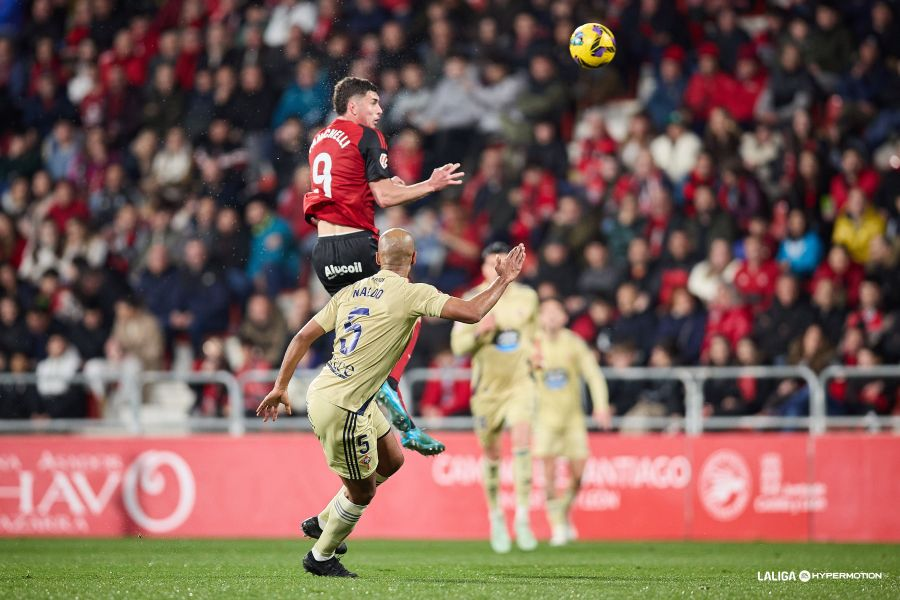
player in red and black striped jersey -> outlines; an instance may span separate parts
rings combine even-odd
[[[317,227],[318,239],[313,251],[312,262],[316,275],[332,296],[346,286],[380,271],[375,259],[378,231],[374,224],[375,205],[385,208],[411,202],[452,185],[461,185],[463,175],[457,162],[434,170],[430,179],[410,185],[391,175],[385,138],[376,128],[382,113],[376,86],[365,79],[346,77],[336,84],[333,97],[334,109],[339,116],[314,137],[309,152],[311,191],[304,197],[304,212],[306,220]],[[390,412],[392,422],[402,433],[402,445],[427,455],[443,452],[444,445],[416,427],[399,396],[397,383],[410,357],[418,336],[417,326],[401,359],[375,398]]]

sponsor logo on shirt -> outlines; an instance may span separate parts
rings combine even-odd
[[[355,370],[354,366],[334,358],[326,363],[326,364],[330,371],[337,377],[344,380],[349,378],[354,374]]]
[[[379,159],[380,166],[384,169],[386,169],[388,165],[388,157],[387,153],[383,152],[382,152]]]
[[[357,261],[350,265],[342,265],[338,266],[334,265],[327,265],[324,270],[326,278],[330,280],[342,275],[354,273],[359,273],[360,275],[363,271],[361,263]]]
[[[545,372],[544,377],[544,384],[548,389],[555,390],[564,388],[568,382],[568,373],[563,369],[550,369]]]
[[[496,348],[502,352],[511,352],[517,350],[519,346],[519,332],[515,330],[506,330],[498,332],[494,341]]]

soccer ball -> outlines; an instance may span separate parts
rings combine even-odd
[[[612,61],[616,52],[615,38],[610,29],[600,23],[587,23],[577,27],[570,38],[569,50],[572,57],[581,67],[595,69],[605,65]]]

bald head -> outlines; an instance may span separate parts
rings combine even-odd
[[[398,228],[391,228],[380,234],[376,259],[380,266],[393,270],[404,269],[408,270],[409,266],[415,262],[415,243],[413,237],[408,231]]]

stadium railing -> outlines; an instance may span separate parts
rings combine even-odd
[[[900,365],[875,366],[871,367],[849,367],[834,365],[823,370],[818,376],[823,389],[827,390],[830,382],[842,379],[893,379],[894,384],[900,384]],[[823,425],[823,432],[830,428],[865,428],[873,433],[886,429],[891,429],[895,432],[900,433],[900,414],[884,415],[867,414],[862,416],[830,416],[825,419]],[[894,410],[900,410],[899,406]]]
[[[86,391],[93,383],[118,384],[118,389],[109,392],[110,405],[104,408],[106,413],[102,418],[61,418],[32,420],[26,419],[0,419],[0,433],[56,433],[71,432],[120,434],[169,433],[176,431],[226,431],[233,435],[244,434],[243,395],[235,375],[227,371],[204,372],[144,371],[132,376],[126,373],[97,373],[87,376],[82,373],[58,378],[70,386],[82,386]],[[148,386],[173,383],[186,385],[197,384],[220,384],[227,392],[230,414],[226,417],[212,417],[192,416],[186,411],[144,402]],[[10,385],[38,385],[38,374],[33,373],[0,373],[0,390]],[[166,395],[172,390],[158,390],[159,395]]]
[[[705,431],[732,430],[789,430],[806,429],[813,435],[823,434],[830,428],[864,429],[874,433],[888,429],[900,434],[900,415],[888,416],[861,415],[857,416],[827,416],[826,393],[828,382],[836,378],[896,378],[900,383],[900,364],[875,368],[845,367],[836,366],[827,368],[819,376],[806,366],[705,367],[602,369],[607,380],[678,380],[684,387],[685,399],[684,432],[689,435],[697,435]],[[802,380],[808,390],[809,402],[809,416],[752,415],[744,416],[703,416],[703,383],[712,379],[734,379],[743,377],[784,380],[793,379]],[[405,398],[416,398],[412,391],[415,386],[441,377],[447,380],[467,379],[470,375],[469,369],[412,369],[405,374],[401,386]],[[675,417],[639,417],[642,428],[677,432],[680,428],[679,418]],[[613,417],[613,427],[619,429],[626,423],[632,425],[636,422],[630,417]],[[441,421],[425,421],[426,425],[440,427]],[[461,423],[466,417],[457,417],[453,424]]]
[[[707,380],[744,378],[785,380],[792,379],[801,379],[807,386],[809,397],[809,416],[800,416],[796,417],[768,415],[728,416],[711,416],[702,418],[701,426],[698,431],[712,430],[775,429],[787,429],[804,428],[809,430],[810,434],[820,434],[825,431],[826,405],[824,387],[811,369],[805,366],[758,366],[754,367],[692,367],[686,369],[698,383],[701,394],[692,404],[702,412],[704,400],[702,393],[703,385]]]
[[[685,368],[662,369],[644,368],[624,368],[622,369],[604,369],[604,374],[608,380],[645,381],[679,381],[683,385],[685,397],[686,411],[684,418],[665,416],[657,416],[613,417],[612,421],[613,427],[617,429],[625,425],[638,430],[660,430],[675,431],[684,430],[691,433],[699,433],[701,413],[696,410],[696,404],[687,400],[703,392],[696,388],[696,382]],[[449,381],[468,380],[471,375],[470,369],[464,368],[448,369],[423,368],[407,370],[400,383],[404,399],[418,397],[414,392],[415,388],[432,380],[444,379]],[[469,430],[472,426],[471,417],[451,417]],[[443,419],[421,419],[426,426],[439,427]]]
[[[706,431],[733,430],[807,430],[816,436],[834,428],[875,431],[890,430],[900,433],[900,416],[828,416],[826,398],[827,386],[836,379],[892,379],[900,384],[900,364],[870,368],[831,366],[818,375],[805,366],[771,366],[714,368],[700,367],[603,369],[607,380],[648,381],[677,381],[683,386],[685,415],[625,417],[613,417],[613,429],[679,432],[694,436]],[[227,371],[204,373],[169,371],[146,371],[132,380],[125,374],[109,373],[87,377],[80,373],[65,379],[71,385],[87,386],[92,382],[118,383],[116,409],[102,418],[34,420],[0,420],[0,433],[35,433],[66,432],[139,434],[177,431],[194,432],[228,432],[233,435],[263,430],[308,431],[312,429],[306,418],[283,418],[274,423],[265,423],[251,415],[244,392],[251,383],[272,383],[278,374],[275,370],[248,371],[237,377]],[[809,416],[703,416],[703,383],[712,379],[733,379],[745,377],[760,379],[800,379],[809,391]],[[228,395],[229,415],[220,417],[193,416],[183,409],[160,409],[152,403],[144,403],[146,387],[158,384],[218,384],[224,387]],[[421,368],[409,370],[400,382],[403,397],[413,411],[422,386],[430,380],[443,379],[447,381],[467,380],[472,372],[467,368],[444,369]],[[306,389],[319,369],[299,369],[289,390],[296,416],[303,416]],[[438,418],[416,418],[424,427],[449,430],[470,430],[473,423],[469,415]],[[37,373],[18,374],[0,373],[0,389],[11,384],[37,384]],[[166,396],[167,390],[156,393]]]

